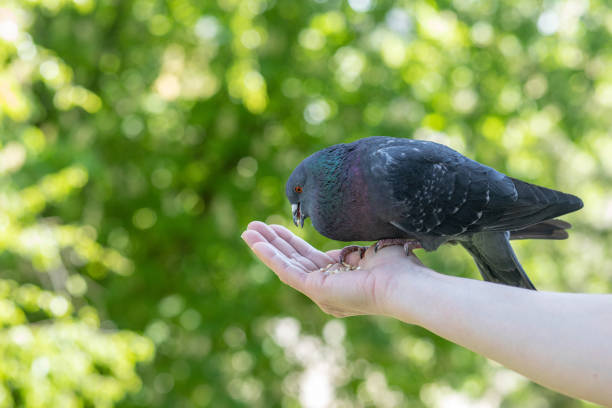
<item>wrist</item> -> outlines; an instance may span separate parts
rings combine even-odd
[[[437,288],[441,285],[443,276],[436,272],[428,268],[421,266],[411,268],[409,271],[403,271],[397,274],[397,279],[394,284],[385,309],[385,315],[392,317],[410,324],[414,324],[422,326],[432,306],[435,307],[436,302],[435,298],[438,292]]]

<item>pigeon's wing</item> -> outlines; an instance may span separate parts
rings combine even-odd
[[[388,209],[387,218],[407,232],[437,236],[446,236],[479,231],[514,231],[580,209],[583,204],[579,197],[513,179],[493,169],[465,157],[448,147],[435,143],[405,139],[401,142],[389,143],[370,152],[370,167],[375,188],[380,192],[381,201],[391,201],[391,205],[380,201],[378,207]]]
[[[493,169],[466,158],[453,150],[445,146],[433,143],[413,141],[411,143],[391,144],[378,148],[370,153],[370,171],[380,198],[377,207],[385,209],[381,215],[404,231],[417,235],[450,236],[483,229],[481,220],[491,200],[510,203],[517,199],[517,191],[509,178]]]

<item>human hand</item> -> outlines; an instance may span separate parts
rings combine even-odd
[[[242,237],[259,259],[277,274],[280,280],[311,298],[323,311],[337,317],[371,314],[394,315],[394,301],[400,294],[398,289],[402,278],[407,277],[412,281],[431,275],[433,271],[425,268],[415,255],[406,256],[401,246],[388,246],[375,253],[370,247],[361,260],[357,251],[352,253],[345,259],[348,264],[360,268],[336,273],[327,273],[322,271],[327,265],[337,263],[340,250],[333,250],[326,253],[319,251],[284,227],[277,225],[269,225],[256,221],[250,223]]]

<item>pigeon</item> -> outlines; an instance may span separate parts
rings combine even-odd
[[[304,159],[291,174],[286,184],[286,195],[291,205],[294,224],[303,228],[305,218],[310,218],[315,229],[324,236],[337,241],[377,241],[374,250],[390,245],[403,244],[408,255],[415,247],[433,251],[444,243],[460,244],[471,254],[483,278],[487,281],[535,290],[534,286],[521,266],[510,244],[510,239],[566,239],[570,223],[554,218],[583,208],[582,200],[576,196],[525,182],[508,176],[490,167],[470,159],[448,147],[434,142],[404,138],[373,136],[350,143],[334,145],[319,151]],[[363,257],[365,247],[349,246],[341,250],[340,263],[347,254],[358,250]]]

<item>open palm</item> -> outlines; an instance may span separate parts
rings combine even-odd
[[[242,237],[259,259],[277,274],[280,280],[308,296],[325,312],[340,317],[363,314],[388,314],[388,304],[396,288],[396,279],[399,274],[426,270],[415,256],[407,257],[400,246],[387,247],[375,254],[370,248],[361,260],[357,252],[350,254],[345,261],[349,264],[360,268],[332,274],[321,271],[326,265],[337,263],[340,249],[327,252],[319,251],[284,227],[255,221],[249,224]]]

